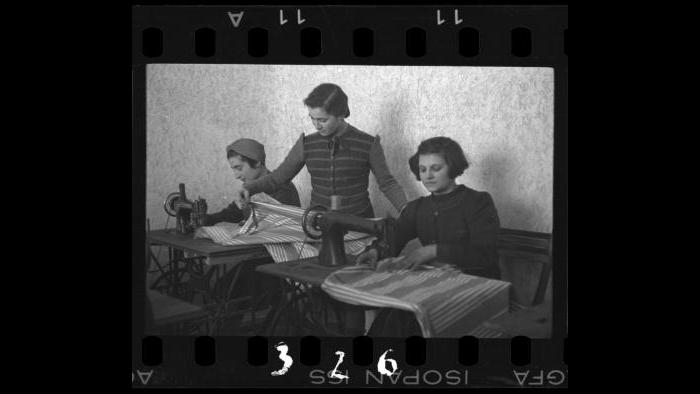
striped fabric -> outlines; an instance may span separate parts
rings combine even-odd
[[[335,299],[349,304],[376,307],[389,307],[413,312],[419,322],[424,337],[459,337],[473,333],[479,334],[479,326],[485,321],[508,311],[510,283],[468,275],[454,269],[438,268],[419,269],[412,271],[404,269],[392,272],[376,272],[365,266],[353,266],[336,271],[327,278],[322,285],[322,289]]]
[[[467,335],[472,336],[479,338],[502,338],[506,335],[502,332],[491,328],[485,327],[483,325],[478,327]]]
[[[252,196],[250,204],[253,212],[243,225],[227,223],[210,226],[200,227],[195,234],[195,238],[207,238],[218,244],[230,246],[237,245],[255,245],[262,244],[276,263],[318,256],[321,240],[307,239],[301,227],[301,219],[304,209],[279,203],[271,197],[263,193]],[[349,232],[345,237],[345,249],[347,254],[358,254],[376,238],[372,236],[357,232]]]

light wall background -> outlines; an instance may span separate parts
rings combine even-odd
[[[456,181],[472,188],[490,192],[495,201],[503,227],[551,233],[552,225],[553,170],[553,101],[554,77],[552,68],[380,66],[218,65],[168,64],[147,66],[147,215],[154,230],[167,224],[162,202],[168,194],[177,190],[178,183],[185,183],[189,198],[206,197],[211,212],[220,210],[231,202],[231,171],[225,157],[225,146],[240,137],[256,138],[265,145],[269,170],[277,167],[301,133],[311,134],[314,130],[302,101],[314,87],[323,82],[337,83],[348,95],[351,114],[347,121],[361,130],[381,137],[389,168],[411,199],[428,194],[411,173],[407,162],[421,141],[432,136],[445,135],[460,143],[472,166]],[[396,211],[378,189],[374,177],[370,176],[370,196],[377,216],[396,215]],[[305,167],[293,180],[299,191],[303,207],[308,205],[310,198],[310,179]]]

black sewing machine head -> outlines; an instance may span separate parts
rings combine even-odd
[[[206,200],[201,198],[194,201],[187,200],[184,183],[179,183],[179,192],[175,192],[168,195],[164,203],[164,208],[167,214],[176,218],[176,231],[181,234],[188,234],[194,232],[199,227],[203,226],[205,222],[207,207]]]
[[[344,235],[349,231],[355,231],[373,235],[379,238],[375,242],[379,252],[379,259],[395,256],[393,244],[394,218],[371,219],[363,218],[358,216],[331,210],[329,211],[320,206],[314,206],[306,209],[302,218],[302,229],[308,237],[314,239],[322,239],[318,260],[320,265],[331,266],[347,265],[344,243]],[[310,229],[321,233],[313,233]]]

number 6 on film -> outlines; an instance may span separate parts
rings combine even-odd
[[[397,364],[395,360],[389,358],[385,358],[387,353],[393,351],[392,349],[388,349],[388,350],[384,352],[381,356],[378,361],[377,367],[379,372],[384,375],[388,376],[392,376],[396,372],[397,368]],[[392,370],[391,371],[387,370],[385,366],[386,362],[390,362]]]

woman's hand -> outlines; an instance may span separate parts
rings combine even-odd
[[[420,265],[428,262],[435,259],[437,256],[437,245],[432,244],[417,249],[410,253],[407,257],[402,263],[403,268],[412,269]]]
[[[238,179],[234,179],[233,184],[233,201],[235,202],[239,209],[247,208],[250,198],[248,190],[244,187],[244,183]]]
[[[375,269],[378,258],[378,251],[373,248],[363,252],[359,254],[355,261],[356,265],[366,264]]]

